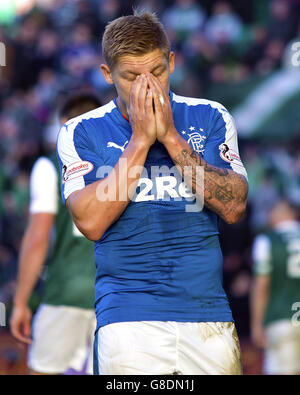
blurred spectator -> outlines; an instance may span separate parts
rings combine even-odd
[[[175,32],[178,43],[179,45],[188,37],[191,32],[198,31],[202,28],[206,18],[206,13],[202,7],[194,0],[176,0],[174,5],[169,8],[167,8],[162,17],[162,20],[166,29]]]
[[[205,28],[205,33],[208,40],[213,43],[217,44],[222,47],[236,42],[240,37],[242,32],[243,26],[242,22],[238,15],[234,13],[229,3],[225,1],[218,1],[214,6],[212,15],[207,22]]]
[[[15,49],[14,50],[13,79],[13,85],[15,89],[21,89],[25,90],[31,86],[36,82],[37,76],[36,53],[35,46],[37,37],[39,36],[39,27],[35,18],[29,18],[24,20],[19,29],[19,31],[14,44]]]
[[[100,38],[101,31],[101,27],[98,21],[97,15],[95,12],[95,7],[93,7],[90,1],[86,0],[78,0],[77,5],[77,9],[78,13],[76,21],[77,23],[80,22],[88,26],[89,26],[90,29],[93,36]]]
[[[244,62],[253,69],[254,69],[257,63],[261,60],[264,55],[266,46],[267,45],[268,35],[266,28],[263,26],[258,25],[254,27],[253,32],[253,41],[248,49],[245,54],[244,58]]]
[[[292,38],[295,31],[295,20],[293,15],[291,9],[289,2],[284,0],[275,0],[270,3],[271,13],[271,18],[269,28],[270,39],[278,39],[286,42]]]
[[[299,262],[300,240],[300,226],[295,209],[286,201],[280,201],[272,208],[269,218],[269,228],[267,232],[258,236],[254,242],[253,251],[254,269],[255,277],[251,297],[251,333],[253,342],[257,347],[265,349],[264,370],[265,374],[300,374],[300,327],[299,322],[294,323],[293,310],[299,309],[300,285],[300,267]],[[297,309],[293,308],[296,303]]]
[[[55,69],[58,65],[58,54],[59,42],[58,44],[59,37],[54,31],[50,30],[44,30],[40,33],[36,48],[36,63],[37,71],[41,71],[44,68]]]
[[[98,22],[99,26],[97,31],[99,36],[103,33],[105,27],[108,22],[113,20],[119,16],[121,16],[121,2],[118,0],[101,0],[95,2],[97,5],[97,11]]]
[[[81,23],[77,23],[72,30],[68,40],[65,46],[63,55],[62,60],[62,66],[67,75],[73,77],[82,81],[88,79],[89,74],[90,70],[94,67],[97,61],[97,52],[92,40],[91,31],[90,27],[88,25]]]
[[[257,62],[256,68],[258,72],[266,74],[276,69],[278,69],[281,64],[282,57],[284,49],[284,41],[280,39],[273,39],[268,42],[261,60]]]
[[[49,18],[54,29],[57,32],[62,36],[67,33],[74,23],[78,17],[77,1],[69,0],[55,0],[49,4],[50,7]]]

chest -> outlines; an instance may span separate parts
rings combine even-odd
[[[114,167],[128,145],[131,138],[132,132],[130,125],[129,124],[116,128],[112,126],[106,129],[105,133],[99,142],[99,149],[101,147],[101,155],[105,165]],[[174,119],[175,128],[181,137],[188,142],[192,149],[202,156],[205,154],[205,149],[208,137],[207,130],[201,122],[191,119]],[[156,165],[159,166],[174,166],[174,165],[167,151],[162,144],[157,141],[150,149],[147,156],[145,164],[145,168]]]

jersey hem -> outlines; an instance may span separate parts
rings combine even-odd
[[[184,317],[178,317],[178,315],[172,315],[146,314],[147,315],[141,314],[131,314],[133,315],[128,314],[128,311],[125,312],[118,315],[118,317],[103,317],[103,313],[97,314],[97,324],[96,331],[101,327],[111,324],[121,322],[146,321],[163,321],[186,322],[234,322],[233,318],[232,313],[222,313],[216,314],[208,313],[206,314],[204,313],[192,315],[188,315]]]

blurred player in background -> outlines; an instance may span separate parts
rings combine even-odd
[[[231,116],[223,106],[215,102],[178,96],[169,90],[169,78],[174,69],[174,53],[170,51],[170,43],[163,27],[154,15],[149,13],[135,14],[114,20],[108,24],[103,37],[103,51],[106,63],[100,66],[107,82],[116,88],[118,97],[102,107],[70,121],[61,129],[58,139],[57,150],[62,172],[62,196],[80,230],[89,238],[96,241],[95,254],[97,268],[96,283],[96,310],[98,331],[95,337],[95,374],[242,374],[239,344],[229,304],[222,286],[222,256],[218,239],[217,214],[230,223],[236,223],[244,213],[248,188],[246,172],[238,154],[237,133]],[[204,206],[192,212],[186,208],[192,190],[200,200],[204,196]],[[109,188],[116,189],[116,197],[106,195]],[[201,181],[195,174],[203,170]]]
[[[295,209],[286,201],[282,200],[274,206],[270,214],[270,232],[256,236],[253,247],[253,254],[255,279],[253,285],[251,299],[251,333],[253,342],[257,347],[265,349],[264,368],[264,374],[300,374],[300,325],[295,325],[292,320],[293,312],[292,307],[295,303],[300,301],[300,226]]]
[[[91,374],[92,358],[92,341],[95,328],[95,316],[93,308],[94,300],[94,283],[95,269],[93,251],[93,243],[86,239],[76,227],[60,198],[59,170],[55,154],[56,143],[52,142],[52,154],[39,158],[32,169],[30,181],[30,218],[24,235],[19,257],[19,265],[17,287],[14,298],[14,305],[10,322],[11,331],[15,338],[25,343],[30,344],[28,358],[28,366],[32,374],[61,374],[70,369],[81,371],[87,363],[87,373]],[[61,108],[59,116],[62,125],[69,119],[101,106],[99,99],[92,93],[85,92],[72,95],[67,98]],[[31,331],[32,310],[28,307],[28,302],[45,263],[51,241],[53,227],[55,232],[55,239],[52,247],[46,274],[45,288],[42,301],[34,317]]]

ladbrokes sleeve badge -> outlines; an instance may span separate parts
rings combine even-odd
[[[222,143],[219,147],[220,153],[220,157],[225,161],[230,163],[235,162],[235,164],[239,164],[242,165],[241,162],[241,160],[238,154],[234,150],[230,149],[228,145],[224,143]]]
[[[68,166],[64,165],[62,169],[62,177],[63,183],[67,183],[66,182],[71,180],[85,175],[92,171],[94,167],[92,163],[87,161],[80,161],[72,164]]]

